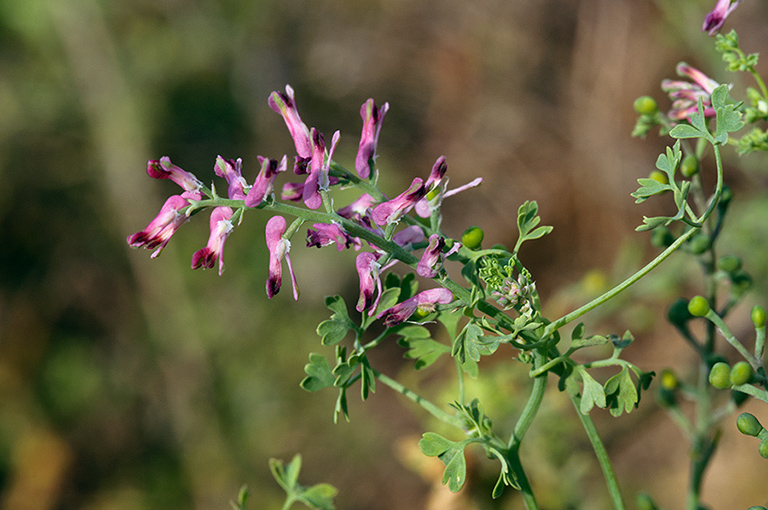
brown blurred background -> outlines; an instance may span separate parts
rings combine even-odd
[[[726,72],[700,24],[715,0],[658,1],[342,0],[0,0],[0,327],[0,507],[11,509],[89,509],[224,508],[244,482],[253,489],[252,509],[280,508],[281,494],[268,473],[267,458],[304,454],[304,483],[328,482],[340,488],[339,509],[447,508],[522,508],[512,490],[497,502],[473,506],[474,493],[485,499],[495,479],[492,462],[470,460],[470,488],[448,503],[439,487],[439,470],[416,451],[418,436],[436,423],[383,387],[363,406],[350,394],[352,423],[332,424],[333,393],[308,394],[298,388],[309,351],[322,352],[314,327],[327,316],[321,297],[338,293],[355,302],[357,283],[352,254],[304,249],[298,236],[292,253],[303,295],[297,304],[286,290],[270,303],[264,293],[267,259],[262,232],[267,215],[249,214],[226,243],[224,275],[189,270],[190,256],[207,241],[207,221],[200,215],[178,233],[158,260],[126,247],[125,236],[143,228],[175,187],[146,177],[145,160],[165,156],[210,183],[215,157],[242,158],[247,179],[255,177],[257,154],[277,158],[294,150],[282,120],[266,106],[269,93],[292,84],[304,121],[326,133],[343,132],[336,159],[352,168],[360,130],[359,106],[369,97],[390,103],[378,147],[383,187],[395,195],[416,175],[426,177],[436,157],[446,154],[453,186],[484,176],[484,186],[445,201],[444,228],[454,237],[473,224],[485,227],[487,244],[514,244],[516,209],[526,199],[538,200],[543,223],[556,227],[550,236],[525,248],[522,257],[535,276],[550,315],[558,317],[631,272],[653,255],[646,235],[632,232],[644,214],[665,210],[663,199],[636,206],[629,196],[667,142],[653,133],[645,140],[631,139],[634,98],[649,93],[667,107],[658,85],[684,59],[742,94],[745,84]],[[640,410],[617,420],[595,410],[628,499],[647,488],[666,509],[682,508],[687,474],[686,441],[649,395]],[[570,404],[553,393],[535,423],[523,455],[546,508],[608,508],[599,472]],[[679,255],[652,280],[586,321],[606,333],[632,328],[638,338],[629,355],[648,371],[694,360],[681,341],[658,320],[674,297],[700,292],[695,264]],[[737,195],[728,251],[741,255],[756,281],[756,290],[734,314],[734,331],[749,337],[748,309],[756,302],[766,303],[766,158],[759,155],[749,159],[728,158],[728,181]],[[757,459],[755,440],[737,434],[731,417],[710,474],[704,500],[718,510],[768,503],[768,467]],[[526,372],[520,364],[494,363],[482,368],[489,380],[472,386],[500,428],[515,418],[525,394]],[[386,345],[377,356],[378,367],[441,402],[456,398],[438,390],[453,368],[445,363],[415,376],[396,345]],[[768,51],[768,3],[746,0],[728,20],[747,51]],[[749,407],[766,424],[766,407]]]

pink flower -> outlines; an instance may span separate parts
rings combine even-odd
[[[326,160],[325,155],[325,145],[323,135],[314,128],[311,129],[312,149],[312,156],[309,167],[309,175],[305,181],[302,193],[302,197],[306,206],[311,209],[318,209],[322,204],[322,197],[318,191],[328,189],[329,183],[329,177],[328,173],[331,159],[336,146],[340,137],[340,132],[336,131],[333,136],[332,140],[332,144]]]
[[[718,0],[713,10],[706,15],[702,27],[702,31],[707,32],[709,36],[713,36],[723,25],[726,19],[737,7],[741,0],[736,0],[732,2],[731,0]]]
[[[278,164],[276,160],[257,156],[261,166],[261,169],[254,183],[245,199],[245,207],[255,207],[261,204],[266,197],[272,192],[274,181],[278,174],[287,170],[287,158],[285,155]]]
[[[437,234],[432,234],[429,238],[429,243],[416,267],[417,274],[425,278],[433,278],[437,275],[439,270],[442,266],[442,262],[441,258],[442,250],[445,246],[445,239]]]
[[[356,308],[358,312],[368,309],[375,310],[377,306],[382,293],[382,284],[380,279],[381,267],[377,260],[377,256],[374,253],[364,252],[358,255],[356,259],[356,266],[359,277],[360,295]],[[373,296],[376,289],[378,293],[374,302]]]
[[[217,260],[219,261],[219,268],[218,272],[220,276],[224,270],[223,257],[223,250],[226,239],[233,230],[233,225],[231,221],[233,210],[229,207],[217,207],[212,210],[210,221],[210,234],[207,246],[195,252],[192,257],[191,269],[206,268],[212,268]]]
[[[417,225],[411,225],[399,231],[392,236],[392,241],[399,245],[407,250],[410,250],[412,244],[420,242],[424,239],[424,233],[421,227]]]
[[[174,195],[168,198],[158,214],[148,225],[145,229],[127,237],[127,242],[130,246],[136,248],[143,247],[149,249],[158,248],[152,253],[151,258],[157,257],[162,251],[167,244],[174,233],[190,218],[185,214],[180,211],[190,205],[187,199],[179,195]]]
[[[268,103],[275,112],[281,114],[286,124],[293,139],[299,158],[304,159],[310,158],[312,154],[310,131],[302,121],[299,115],[294,98],[294,90],[287,84],[285,94],[275,91],[271,93]],[[297,167],[299,163],[299,159],[297,158]]]
[[[228,198],[236,200],[241,200],[245,199],[245,189],[248,185],[242,175],[242,161],[239,157],[237,160],[226,160],[218,155],[214,166],[214,170],[217,176],[224,178],[228,184]]]
[[[461,187],[448,191],[447,189],[448,179],[444,177],[447,170],[447,164],[444,156],[440,156],[435,163],[425,184],[427,192],[425,196],[418,201],[415,206],[415,211],[420,217],[429,218],[433,210],[439,210],[442,204],[443,199],[451,196],[470,188],[478,186],[483,182],[483,178],[477,178]]]
[[[378,314],[377,318],[382,319],[385,326],[391,327],[406,321],[418,309],[428,312],[434,311],[437,304],[449,304],[453,299],[453,295],[450,290],[443,288],[437,288],[423,291],[408,299]]]
[[[347,219],[357,221],[369,211],[377,202],[371,195],[364,193],[357,199],[347,206],[344,207],[337,210],[337,214]]]
[[[295,300],[298,300],[298,289],[289,253],[290,249],[290,241],[282,237],[286,230],[287,226],[286,220],[281,216],[274,216],[267,221],[265,239],[270,256],[268,277],[266,285],[267,294],[270,299],[279,292],[282,280],[282,259],[285,258],[288,266],[293,288],[293,295]]]
[[[372,217],[376,224],[382,226],[397,222],[405,214],[414,206],[416,202],[427,193],[421,178],[415,178],[408,189],[393,199],[382,203],[374,207],[371,212]]]
[[[386,102],[380,109],[376,107],[373,99],[368,99],[361,107],[360,114],[363,120],[363,127],[358,151],[355,162],[356,171],[361,178],[367,179],[371,171],[374,167],[374,162],[376,155],[376,147],[384,116],[390,106]]]
[[[700,71],[681,61],[676,68],[679,75],[689,78],[692,82],[676,80],[663,80],[661,86],[662,90],[666,92],[673,101],[672,108],[668,114],[671,119],[678,120],[687,119],[698,111],[698,100],[701,98],[705,117],[715,116],[715,112],[711,105],[711,93],[719,84]]]
[[[169,179],[184,189],[186,193],[184,194],[185,198],[189,198],[195,200],[202,200],[202,195],[200,192],[202,185],[201,181],[193,174],[184,170],[177,166],[171,163],[170,158],[166,156],[158,160],[149,160],[147,164],[147,172],[150,177],[158,179]]]
[[[335,223],[328,224],[318,223],[313,225],[314,230],[308,228],[307,235],[307,247],[315,247],[320,248],[335,243],[337,247],[337,251],[341,251],[354,245],[359,250],[361,243],[358,238],[353,238],[339,225]]]

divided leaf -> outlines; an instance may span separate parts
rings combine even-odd
[[[325,302],[326,306],[335,313],[331,317],[331,318],[320,323],[317,328],[317,332],[321,339],[322,345],[332,345],[337,343],[344,339],[350,329],[357,329],[356,325],[349,317],[346,304],[341,296],[334,296],[326,297]]]
[[[551,232],[554,227],[548,226],[543,226],[536,228],[540,221],[538,214],[538,205],[536,201],[526,201],[519,207],[518,212],[517,223],[519,232],[519,236],[513,253],[517,253],[522,243],[528,240],[532,240],[537,239]]]
[[[469,439],[458,442],[451,441],[435,433],[427,432],[423,436],[419,443],[419,447],[423,454],[429,456],[437,457],[446,465],[441,482],[448,485],[450,492],[458,492],[466,481],[466,461],[464,455],[464,448],[473,440]]]
[[[300,386],[307,391],[314,392],[334,385],[335,377],[332,372],[329,362],[325,357],[317,353],[310,353],[309,358],[310,363],[304,366],[304,371],[308,376],[301,381]]]

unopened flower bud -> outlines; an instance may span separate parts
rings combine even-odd
[[[745,412],[739,415],[736,421],[737,429],[743,434],[756,437],[763,429],[762,425],[754,415]]]
[[[766,324],[766,310],[762,307],[756,304],[751,311],[751,319],[753,323],[756,328],[764,328]]]
[[[484,231],[480,227],[476,226],[472,226],[465,231],[462,236],[461,241],[464,246],[470,249],[475,250],[481,247],[481,244],[484,238]]]

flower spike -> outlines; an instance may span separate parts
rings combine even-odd
[[[192,269],[204,268],[212,268],[217,260],[219,261],[219,267],[218,272],[220,276],[223,272],[224,268],[223,259],[223,250],[225,241],[234,228],[231,219],[234,211],[229,207],[215,207],[211,214],[210,223],[210,235],[207,246],[193,254],[192,259]]]

